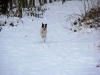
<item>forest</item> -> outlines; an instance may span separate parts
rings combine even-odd
[[[18,9],[16,10],[17,14],[19,11],[20,15],[22,12],[22,8],[31,8],[29,7],[33,8],[32,7],[36,8],[38,3],[38,10],[39,8],[40,7],[47,3],[52,3],[54,1],[60,1],[58,0],[48,0],[50,1],[46,0],[0,0],[0,12],[3,12],[1,13],[6,14],[10,12],[11,10],[12,12],[14,8]],[[64,0],[62,0],[62,3],[66,1]]]
[[[1,16],[3,14],[7,16],[8,17],[17,17],[21,18],[25,16],[29,16],[39,18],[43,18],[43,14],[44,14],[46,10],[48,10],[45,6],[45,4],[56,2],[57,2],[61,1],[63,5],[65,3],[63,2],[72,1],[82,1],[83,3],[83,9],[79,10],[81,11],[81,15],[78,14],[70,15],[68,19],[69,20],[73,19],[74,18],[72,17],[77,18],[79,19],[75,19],[73,23],[72,21],[73,26],[74,24],[76,28],[77,24],[78,26],[82,26],[82,25],[84,21],[85,25],[89,26],[90,28],[94,28],[100,27],[99,21],[100,23],[100,17],[99,19],[100,15],[100,0],[0,0],[0,12]],[[74,30],[75,32],[78,30]],[[90,21],[93,20],[92,22]],[[96,27],[95,26],[96,24]]]

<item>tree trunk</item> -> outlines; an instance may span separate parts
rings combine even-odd
[[[8,0],[10,1],[10,10],[12,10],[12,0]]]
[[[40,6],[42,5],[41,0],[39,0]]]
[[[44,4],[47,3],[47,0],[44,0]]]
[[[66,0],[62,0],[62,5],[65,1]]]
[[[84,1],[84,10],[86,16],[86,4],[85,0]]]
[[[100,0],[97,0],[97,4],[100,8]]]
[[[22,8],[25,8],[25,0],[22,0]]]
[[[35,0],[33,0],[33,7],[35,7]]]
[[[6,13],[8,6],[8,1],[10,0],[1,0],[2,8],[2,13],[5,14],[6,14]]]
[[[52,3],[52,0],[49,0],[49,3]]]
[[[32,6],[32,0],[30,0],[29,3],[30,6]]]
[[[27,8],[28,5],[27,0],[25,0],[25,7]]]
[[[19,10],[18,8],[19,12],[19,17],[22,17],[22,0],[18,0],[18,6]]]

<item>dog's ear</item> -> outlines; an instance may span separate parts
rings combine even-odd
[[[45,28],[47,28],[47,24],[45,24]]]
[[[44,28],[44,25],[42,21],[42,28]]]

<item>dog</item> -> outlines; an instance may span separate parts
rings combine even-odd
[[[47,32],[47,24],[43,24],[43,22],[41,28],[40,33],[42,37],[43,39],[44,37],[44,41],[45,43]]]

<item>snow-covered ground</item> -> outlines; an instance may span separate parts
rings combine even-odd
[[[70,27],[70,23],[66,23],[66,21],[65,21],[68,17],[68,15],[75,13],[80,13],[80,7],[82,6],[81,1],[68,1],[62,5],[61,2],[56,2],[51,4],[47,4],[46,7],[49,9],[45,12],[44,17],[45,18],[34,18],[34,20],[32,21],[33,18],[31,17],[23,17],[19,23],[17,23],[18,18],[8,18],[7,21],[8,22],[6,26],[5,25],[0,33],[0,75],[100,75],[100,70],[99,66],[97,69],[96,64],[97,66],[99,59],[100,61],[100,51],[97,46],[99,45],[100,41],[100,31],[86,29],[75,33],[66,28]],[[48,25],[46,42],[43,42],[43,40],[40,35],[40,28],[42,24],[42,22],[47,24]],[[12,27],[8,25],[12,20],[16,26],[14,27]],[[0,20],[5,20],[5,19],[4,15],[3,17],[1,16]]]

